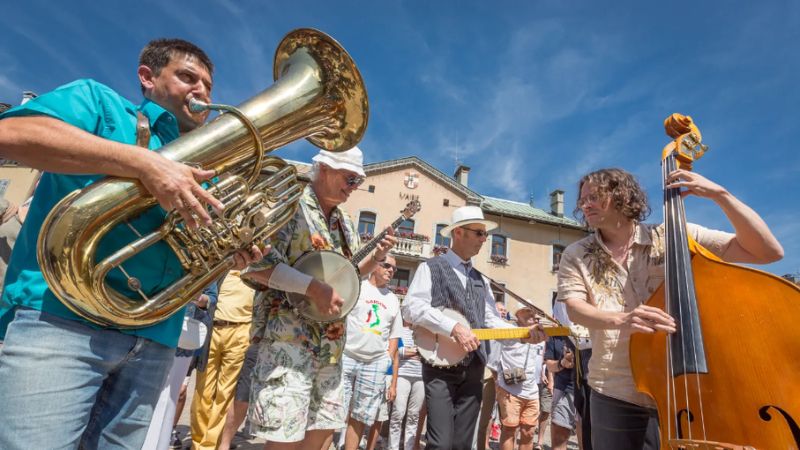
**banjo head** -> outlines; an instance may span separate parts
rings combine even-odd
[[[459,343],[452,337],[435,333],[418,325],[413,331],[414,341],[421,358],[426,362],[434,367],[445,368],[452,367],[460,363],[467,355]],[[440,308],[445,316],[455,320],[465,327],[470,328],[468,320],[462,315],[456,311],[445,308]]]
[[[329,315],[321,313],[313,303],[304,295],[293,293],[288,293],[289,300],[299,315],[316,322],[325,323],[342,319],[352,310],[358,299],[360,292],[360,278],[356,267],[345,257],[335,252],[329,251],[316,251],[305,254],[298,259],[292,267],[316,279],[332,286],[336,293],[344,299],[344,303],[338,315]]]

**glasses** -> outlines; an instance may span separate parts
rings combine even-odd
[[[465,227],[461,227],[461,229],[466,230],[473,232],[476,236],[480,238],[489,236],[488,232],[484,230],[477,230]]]
[[[578,199],[577,204],[579,208],[583,208],[588,204],[597,204],[604,198],[596,193],[592,193],[584,197]]]
[[[361,185],[365,180],[365,177],[357,175],[351,175],[346,177],[346,184],[350,187],[357,187]]]
[[[383,269],[388,270],[396,271],[396,266],[386,262],[384,262],[379,264]]]

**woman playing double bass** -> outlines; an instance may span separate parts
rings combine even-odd
[[[658,417],[653,398],[636,390],[630,364],[629,343],[632,333],[676,332],[677,327],[672,315],[644,303],[665,280],[665,226],[642,223],[650,211],[645,194],[632,174],[619,169],[602,169],[581,177],[576,213],[595,233],[567,247],[562,257],[558,275],[558,300],[565,302],[572,320],[590,329],[594,350],[589,369],[588,383],[591,388],[592,445],[595,450],[658,449],[659,445]],[[768,263],[783,258],[783,249],[759,215],[721,186],[694,172],[675,170],[667,173],[665,187],[683,189],[682,195],[693,195],[711,200],[721,208],[735,230],[735,234],[712,230],[691,223],[686,226],[689,237],[727,262]]]

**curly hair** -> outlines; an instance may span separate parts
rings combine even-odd
[[[209,75],[213,75],[214,66],[211,60],[203,50],[191,42],[181,39],[171,39],[161,38],[150,41],[143,49],[140,54],[139,60],[139,64],[149,67],[157,77],[160,74],[161,70],[169,64],[173,58],[179,55],[187,55],[197,59],[200,63],[204,65],[208,71]],[[145,89],[142,85],[142,93]]]
[[[644,221],[651,213],[651,209],[648,203],[647,196],[634,176],[628,172],[617,168],[607,168],[588,173],[581,178],[578,184],[578,192],[580,193],[584,183],[591,183],[596,187],[598,196],[604,200],[610,198],[615,209],[622,213],[627,218],[640,222]],[[580,206],[580,197],[572,214],[586,226],[586,221]]]

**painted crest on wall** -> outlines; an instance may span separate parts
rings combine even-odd
[[[419,174],[415,172],[406,172],[404,180],[404,184],[407,188],[411,189],[415,189],[419,184]]]

